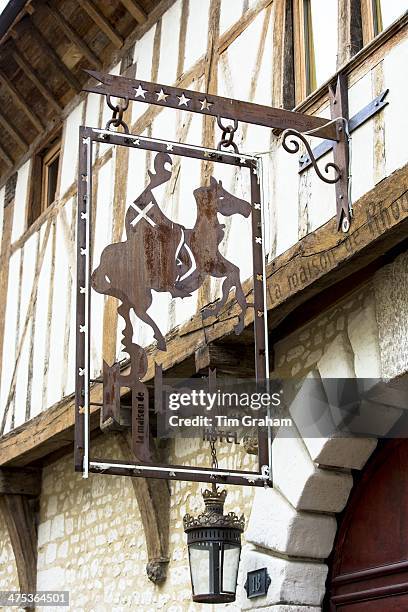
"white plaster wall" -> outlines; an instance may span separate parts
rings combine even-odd
[[[209,16],[210,0],[191,0],[189,7],[189,12],[186,35],[186,51],[184,57],[184,66],[192,66],[200,57],[206,53],[208,32],[208,20]]]
[[[79,127],[82,123],[83,109],[83,103],[80,103],[70,114],[64,124],[63,139],[63,148],[60,175],[60,187],[58,196],[63,196],[67,190],[74,182],[76,178],[78,163],[78,149]]]
[[[18,170],[18,174],[14,202],[13,223],[11,241],[13,242],[19,238],[24,232],[26,228],[26,211],[30,173],[31,161],[29,160]]]
[[[3,347],[3,354],[0,389],[0,414],[2,419],[8,402],[13,374],[15,368],[17,335],[18,307],[18,292],[19,286],[15,279],[19,279],[21,252],[17,250],[11,257],[9,263],[9,280],[8,285]],[[13,401],[8,411],[7,423],[5,433],[9,430],[12,410],[14,404]]]

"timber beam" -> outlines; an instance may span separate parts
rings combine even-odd
[[[37,115],[33,112],[28,104],[17,90],[13,84],[4,73],[0,69],[0,82],[7,91],[10,96],[16,105],[22,110],[39,132],[42,132],[43,127]]]
[[[308,235],[268,264],[267,269],[267,287],[269,328],[270,332],[277,329],[286,318],[313,298],[337,284],[342,283],[347,289],[350,276],[379,261],[380,256],[406,240],[408,233],[408,164],[382,181],[353,205],[353,224],[348,234],[335,233],[336,221],[335,217]],[[70,452],[73,444],[74,416],[74,397],[69,397],[43,412],[26,424],[0,438],[0,465],[26,466],[64,447]],[[232,293],[217,319],[207,319],[204,327],[200,312],[179,329],[176,336],[173,331],[167,338],[167,350],[164,354],[154,346],[148,348],[149,366],[145,381],[153,380],[156,363],[161,365],[164,372],[176,376],[184,364],[189,363],[189,371],[184,369],[184,376],[194,375],[196,368],[195,351],[206,351],[202,347],[220,341],[228,336],[232,337],[240,309]],[[91,402],[102,402],[102,384],[98,383],[91,388]],[[91,429],[99,428],[99,407],[91,406]],[[253,298],[251,282],[247,281],[242,286],[249,302]],[[247,327],[253,323],[253,309],[249,308],[244,322]]]
[[[42,81],[38,75],[25,58],[21,51],[16,48],[12,52],[12,56],[18,65],[29,79],[33,82],[36,87],[51,106],[59,113],[62,111],[62,107],[56,98],[53,93],[46,84]]]
[[[19,144],[22,149],[27,149],[28,145],[22,137],[17,131],[13,125],[13,121],[9,119],[4,115],[0,112],[0,125],[9,132],[15,141]]]
[[[35,497],[39,495],[41,491],[41,470],[36,468],[0,468],[0,495],[22,495],[30,497]]]
[[[38,29],[32,19],[25,18],[15,28],[17,32],[16,37],[18,37],[18,33],[22,31],[26,32],[37,44],[41,48],[45,55],[55,66],[76,93],[81,89],[81,84],[75,76],[58,55],[49,42],[44,37],[42,33]]]
[[[115,30],[107,19],[96,5],[90,0],[78,0],[78,2],[81,7],[95,23],[99,28],[118,50],[123,46],[124,40]]]
[[[255,378],[255,367],[252,347],[245,351],[242,344],[231,344],[215,342],[210,344],[205,344],[196,349],[195,354],[195,365],[196,373],[207,375],[209,368],[216,370],[217,376],[235,376],[239,373],[240,378]]]
[[[149,579],[154,583],[161,583],[166,579],[169,556],[170,497],[169,483],[163,479],[139,478],[131,479],[143,526],[145,536],[148,559],[146,570]],[[124,433],[118,436],[123,456],[126,461],[135,461],[135,457],[132,451],[132,442],[130,434]],[[153,460],[158,461],[157,451]]]
[[[136,0],[120,0],[123,5],[126,9],[139,24],[143,23],[147,20],[147,16],[145,12],[140,5]]]
[[[9,536],[15,559],[19,583],[20,592],[35,592],[37,579],[37,538],[36,515],[38,497],[41,490],[41,470],[33,468],[17,469],[3,467],[0,471],[0,508]]]
[[[102,68],[102,63],[100,60],[79,35],[75,31],[59,10],[55,9],[49,1],[44,5],[46,9],[52,16],[55,21],[64,33],[67,38],[74,44],[81,53],[95,68]]]

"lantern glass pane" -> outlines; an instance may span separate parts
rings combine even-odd
[[[193,594],[206,594],[210,593],[210,577],[212,574],[212,570],[210,566],[212,559],[211,543],[198,543],[189,545],[189,554],[191,577],[192,582]]]
[[[240,555],[240,548],[241,547],[229,544],[225,544],[224,547],[223,572],[223,581],[222,588],[223,592],[230,592],[235,593]]]

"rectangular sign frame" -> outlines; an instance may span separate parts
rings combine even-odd
[[[254,290],[254,323],[256,380],[268,383],[269,375],[268,334],[266,294],[264,231],[264,216],[262,192],[262,159],[257,156],[217,150],[137,135],[84,126],[80,126],[80,134],[78,181],[77,240],[77,292],[76,353],[75,464],[76,471],[82,472],[84,477],[88,477],[89,472],[130,476],[241,485],[271,486],[272,469],[271,460],[272,430],[258,434],[258,470],[253,472],[234,470],[135,462],[126,462],[103,458],[90,457],[91,408],[93,404],[91,400],[90,353],[91,323],[91,300],[92,202],[93,143],[110,144],[192,158],[203,161],[232,165],[247,169],[250,175],[253,274]]]

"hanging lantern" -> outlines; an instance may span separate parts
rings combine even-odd
[[[238,571],[241,548],[241,535],[244,529],[245,519],[243,515],[239,518],[233,511],[224,516],[223,511],[227,491],[219,491],[214,483],[211,490],[206,489],[203,493],[205,508],[204,513],[195,518],[188,514],[183,518],[184,530],[187,534],[190,570],[194,602],[205,603],[227,603],[235,601]]]

